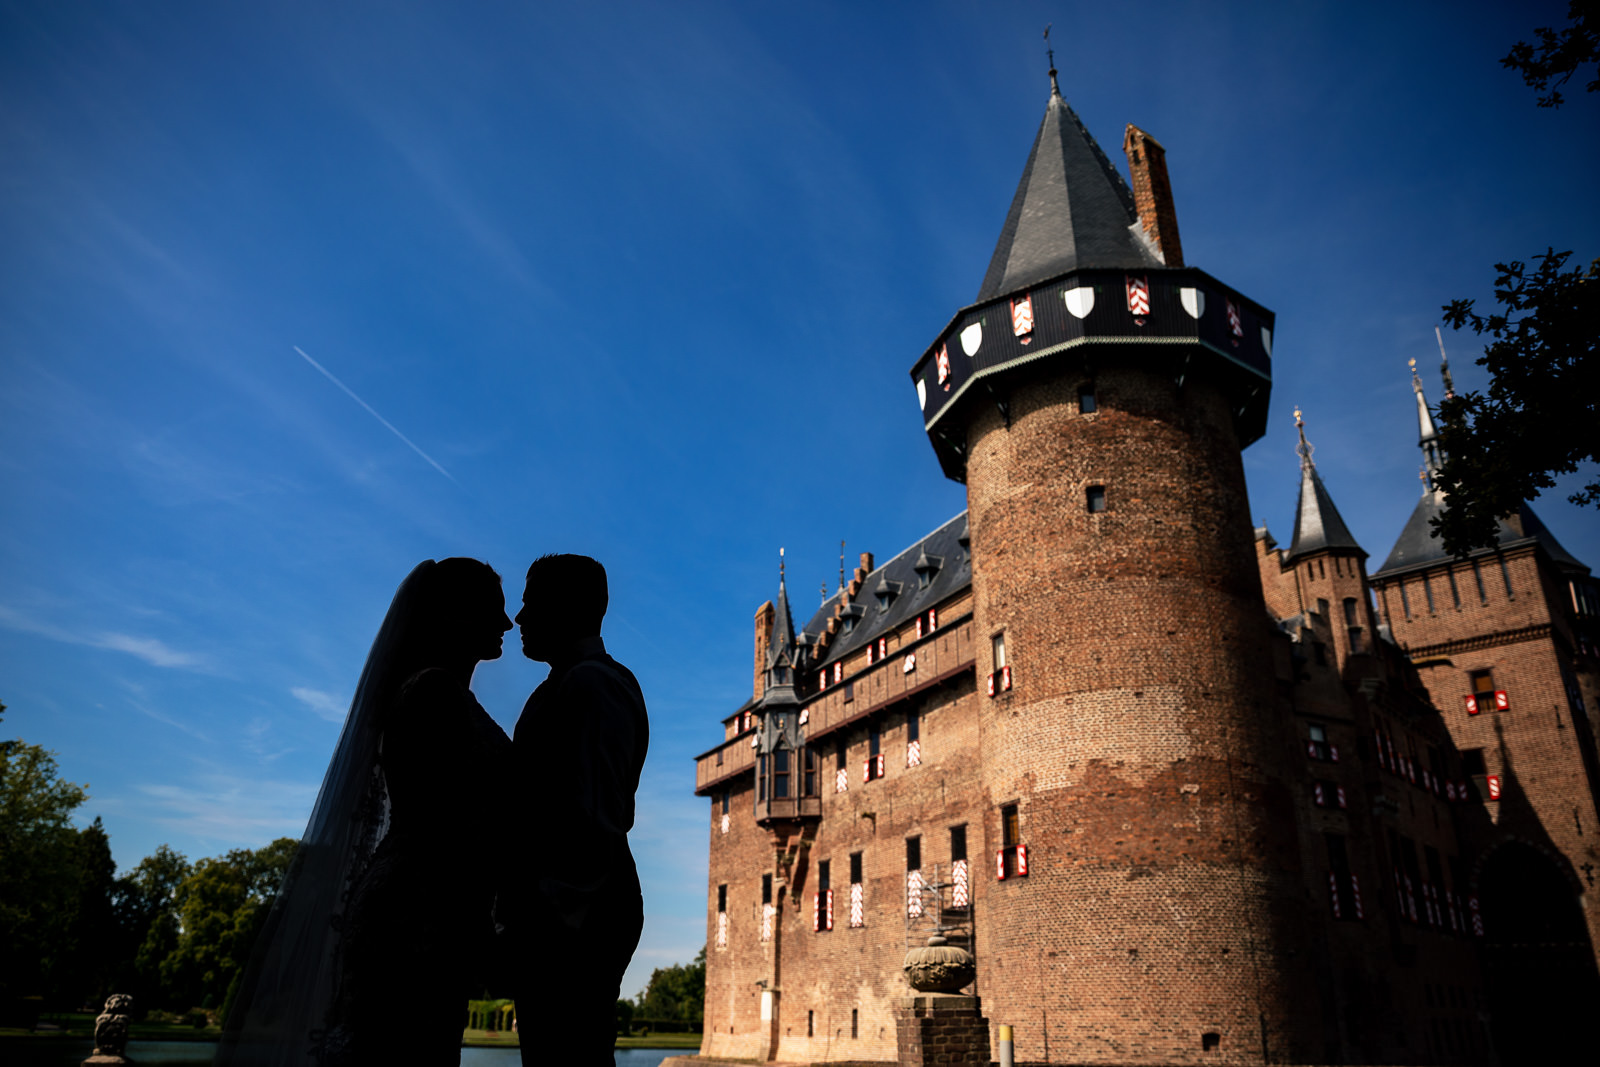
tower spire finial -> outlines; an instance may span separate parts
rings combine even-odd
[[[1448,359],[1442,339],[1440,327],[1436,325],[1435,330],[1441,354],[1441,373],[1443,380],[1445,392],[1445,399],[1453,399],[1454,395],[1453,388],[1453,382],[1448,363]]]
[[[1043,37],[1047,44],[1047,55],[1049,63],[1049,69],[1048,73],[1050,78],[1053,97],[1061,97],[1057,77],[1058,72],[1056,68],[1053,56],[1053,47],[1049,45],[1050,29],[1053,24],[1047,24],[1043,34]]]
[[[779,555],[780,553],[780,587],[785,583],[785,569],[784,548],[780,546]]]
[[[1314,449],[1307,440],[1304,430],[1304,423],[1301,409],[1297,406],[1294,411],[1295,423],[1298,432],[1299,440],[1296,451],[1300,458],[1303,471],[1315,465],[1312,456]]]
[[[1416,359],[1412,358],[1407,361],[1411,369],[1418,414],[1419,434],[1419,444],[1423,452],[1424,466],[1424,483],[1430,491],[1433,487],[1432,475],[1443,465],[1437,439],[1437,433],[1432,414],[1425,397],[1422,383],[1416,368]]]

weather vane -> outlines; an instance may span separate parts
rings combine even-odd
[[[1294,411],[1295,422],[1300,440],[1295,450],[1302,460],[1302,467],[1313,466],[1312,453],[1314,449],[1307,440],[1304,431],[1304,424],[1302,412],[1298,405]]]
[[[1049,45],[1050,32],[1052,24],[1047,24],[1043,34],[1044,39],[1047,45],[1047,55],[1049,63],[1049,72],[1053,94],[1060,96],[1057,80],[1057,71],[1053,56],[1053,46]]]

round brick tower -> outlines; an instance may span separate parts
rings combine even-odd
[[[1016,1028],[1018,1061],[1133,1064],[1310,1062],[1320,1057],[1319,1012],[1302,953],[1304,896],[1262,593],[1254,558],[1240,448],[1261,435],[1270,385],[1271,313],[1198,270],[1183,267],[1161,146],[1131,126],[1125,143],[1136,190],[1131,192],[1058,92],[1054,91],[977,303],[959,313],[913,371],[928,431],[947,473],[967,484],[977,624],[981,753],[990,875],[978,882],[976,952],[986,1016]]]

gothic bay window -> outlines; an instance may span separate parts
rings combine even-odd
[[[773,901],[773,876],[769,873],[762,875],[762,916],[760,941],[767,942],[772,941],[775,915],[775,907]]]
[[[1028,872],[1027,847],[1021,842],[1018,804],[1004,805],[1001,810],[1001,829],[1002,847],[996,855],[996,870],[997,880],[1026,876]]]
[[[921,871],[921,836],[914,836],[906,838],[906,862],[907,870],[906,893],[907,916],[911,918],[921,917],[924,907],[922,896],[923,892],[923,879]]]
[[[727,945],[728,924],[727,901],[727,885],[723,884],[718,886],[717,897],[718,901],[717,910],[716,945],[717,949],[725,949]]]
[[[862,853],[857,852],[850,855],[850,927],[862,929],[865,925],[863,870]]]
[[[908,768],[919,766],[922,760],[920,748],[920,713],[914,709],[907,713],[907,741],[906,764]]]
[[[781,747],[772,752],[772,799],[787,799],[790,795],[791,751]]]
[[[830,884],[830,861],[824,860],[818,863],[817,887],[814,899],[813,916],[813,932],[824,932],[833,930],[833,899]]]
[[[949,831],[952,879],[952,889],[951,904],[952,908],[964,909],[970,906],[969,870],[967,852],[966,825],[951,827]]]
[[[767,797],[768,777],[768,755],[762,754],[757,757],[757,800],[758,804],[766,801]]]

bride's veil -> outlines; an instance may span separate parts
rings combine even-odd
[[[234,996],[214,1063],[234,1067],[297,1067],[318,1062],[330,1010],[336,997],[341,920],[350,886],[367,865],[388,827],[389,799],[378,760],[383,710],[392,704],[401,684],[415,669],[428,618],[430,575],[437,564],[430,560],[419,564],[401,584],[369,652],[343,729],[302,840],[277,895]]]

